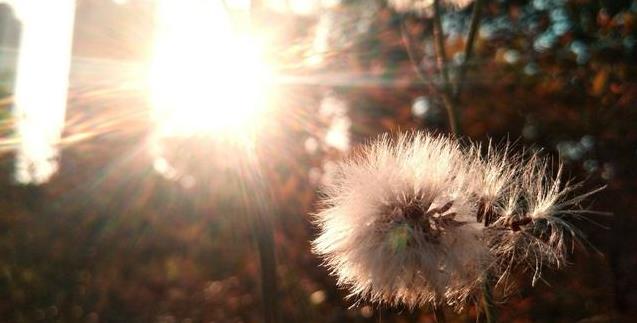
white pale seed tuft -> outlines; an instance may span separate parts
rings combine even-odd
[[[532,269],[534,282],[539,279],[543,265],[558,268],[565,264],[569,243],[582,236],[569,221],[573,216],[577,217],[590,212],[578,206],[584,199],[599,190],[573,197],[571,192],[578,186],[560,182],[561,165],[556,176],[551,178],[547,161],[535,155],[527,156],[510,154],[507,146],[500,150],[490,144],[483,155],[480,145],[472,145],[466,150],[453,138],[412,132],[394,139],[384,136],[364,148],[353,158],[340,164],[323,189],[322,209],[315,217],[321,234],[313,241],[313,250],[324,259],[326,265],[337,278],[337,283],[349,289],[351,297],[392,305],[402,304],[411,307],[446,304],[460,309],[468,303],[476,300],[483,285],[494,281],[506,287],[510,273],[514,268]]]
[[[565,266],[569,247],[582,240],[585,235],[571,222],[587,214],[599,213],[582,208],[581,202],[591,195],[601,191],[603,187],[583,194],[577,195],[573,192],[582,185],[568,181],[562,182],[563,165],[559,165],[555,176],[551,176],[549,161],[534,155],[526,163],[523,167],[518,185],[524,188],[521,198],[521,207],[518,207],[517,216],[519,223],[529,223],[519,227],[519,233],[510,238],[509,245],[519,245],[524,254],[518,261],[533,270],[533,284],[541,278],[541,271],[544,266],[558,269]],[[499,247],[507,247],[505,243]]]
[[[474,217],[476,204],[472,196],[463,193],[466,184],[470,184],[463,155],[458,144],[444,137],[434,137],[418,133],[399,137],[394,141],[385,136],[362,151],[358,157],[340,165],[337,177],[325,190],[324,210],[316,216],[322,234],[314,241],[314,250],[325,258],[327,265],[338,278],[338,284],[349,287],[352,295],[383,303],[395,304],[402,303],[412,307],[443,301],[450,304],[464,304],[480,285],[482,262],[489,254],[481,242],[481,227]]]

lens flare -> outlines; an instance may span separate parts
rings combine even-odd
[[[69,80],[75,11],[75,0],[62,0],[64,1],[11,2],[22,23],[22,27],[15,87],[14,113],[18,126],[17,132],[20,142],[17,158],[16,180],[21,183],[39,184],[47,181],[58,169],[58,152],[56,148],[61,136],[65,118]]]
[[[267,65],[262,61],[260,47],[254,39],[237,31],[229,14],[222,2],[209,0],[195,1],[162,0],[157,3],[157,29],[152,62],[150,68],[149,88],[154,117],[159,134],[165,137],[199,135],[227,136],[254,130],[259,127],[266,105],[270,73]]]

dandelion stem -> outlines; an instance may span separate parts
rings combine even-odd
[[[263,311],[263,322],[268,323],[275,323],[279,321],[278,295],[277,284],[275,244],[273,236],[274,226],[272,215],[274,211],[272,200],[269,196],[268,189],[263,177],[258,168],[258,161],[249,159],[248,163],[254,165],[254,171],[247,176],[237,179],[244,193],[241,195],[243,204],[243,214],[250,227],[253,243],[255,243],[258,253],[260,268],[260,280]],[[245,156],[250,156],[248,152]]]
[[[434,305],[433,308],[433,312],[435,319],[437,323],[445,323],[446,321],[445,315],[443,309],[440,307],[436,305]]]
[[[496,315],[495,305],[493,301],[493,297],[491,287],[489,281],[489,279],[485,279],[482,290],[482,301],[486,319],[486,323],[495,323],[497,319],[497,313]]]
[[[455,135],[460,135],[460,126],[456,104],[451,96],[450,78],[449,76],[446,51],[445,50],[444,37],[441,20],[441,9],[440,0],[434,0],[433,5],[434,14],[433,21],[433,34],[436,52],[436,61],[443,80],[442,79],[441,94],[442,100],[447,112],[450,129]]]
[[[272,224],[267,221],[253,221],[258,228],[253,228],[257,238],[261,269],[261,282],[264,310],[265,322],[272,323],[277,322],[277,289],[276,268],[273,237],[272,231]]]
[[[275,245],[273,235],[273,225],[271,204],[272,200],[269,198],[268,191],[258,167],[259,163],[258,160],[251,160],[255,168],[254,177],[248,176],[247,183],[252,189],[255,195],[251,198],[246,198],[250,220],[251,227],[253,236],[256,240],[260,261],[262,298],[264,314],[264,322],[269,323],[275,323],[279,321],[279,316],[276,265]],[[265,5],[264,0],[252,0],[250,6],[250,26],[253,32],[259,29]]]
[[[272,201],[269,197],[267,187],[261,174],[258,169],[255,172],[238,180],[244,192],[250,191],[252,194],[242,194],[243,210],[245,218],[250,227],[253,243],[256,244],[259,260],[261,293],[263,310],[263,317],[262,321],[266,323],[275,323],[279,321],[278,297],[277,284],[275,244],[273,236],[274,228],[273,220],[271,215],[273,212]]]

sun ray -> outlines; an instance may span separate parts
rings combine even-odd
[[[206,133],[214,136],[225,135],[233,136],[255,128],[260,120],[266,103],[268,68],[260,59],[258,45],[250,35],[241,35],[234,26],[232,19],[222,2],[209,0],[192,2],[169,0],[162,0],[157,2],[157,27],[153,58],[150,68],[149,89],[157,130],[161,136],[185,136]]]
[[[16,180],[22,183],[43,183],[58,169],[57,160],[58,153],[55,144],[59,141],[64,124],[69,77],[75,10],[75,0],[64,0],[62,1],[40,1],[28,4],[23,2],[13,4],[23,25],[19,52],[14,101],[14,112],[17,122],[17,130],[20,141],[20,147],[17,158]],[[42,56],[46,52],[46,58]]]

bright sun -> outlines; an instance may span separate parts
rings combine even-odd
[[[230,135],[254,129],[262,119],[267,99],[269,75],[269,66],[262,61],[260,47],[250,36],[237,34],[228,13],[220,0],[196,1],[159,0],[157,4],[157,31],[150,70],[149,88],[154,117],[159,133],[164,136],[183,136],[204,134],[215,135]]]

